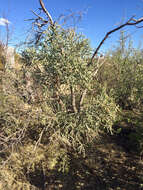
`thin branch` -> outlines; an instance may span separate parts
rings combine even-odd
[[[48,21],[44,19],[44,18],[40,16],[32,10],[31,11],[34,15],[38,17],[38,19],[44,22],[48,22]],[[35,19],[34,18],[34,20],[35,20]]]
[[[71,100],[72,106],[74,113],[77,113],[78,111],[76,107],[75,94],[74,89],[71,85],[70,87],[71,95]]]
[[[117,31],[126,26],[133,26],[133,25],[137,27],[140,27],[135,25],[137,25],[141,23],[142,21],[143,23],[143,17],[142,17],[139,19],[138,20],[134,19],[134,16],[132,16],[128,21],[121,25],[106,33],[105,37],[102,39],[95,51],[92,56],[90,61],[87,66],[91,66],[89,65],[93,64],[94,57],[96,56],[99,50],[107,38],[113,33]]]
[[[47,9],[46,9],[44,4],[42,0],[39,0],[39,4],[40,3],[42,9],[48,17],[49,21],[50,21],[50,25],[54,25],[52,24],[54,23],[52,18]]]
[[[83,104],[83,102],[87,92],[87,89],[85,89],[81,95],[80,98],[78,112],[82,111],[81,110],[81,108]]]
[[[93,75],[94,78],[96,76],[98,72],[100,67],[106,62],[106,58],[104,58],[100,63],[100,58],[98,58],[97,64],[96,62],[97,67],[94,72]]]
[[[35,42],[35,39],[36,39],[36,42],[35,43],[37,44],[40,40],[42,36],[42,35],[46,29],[43,29],[43,27],[45,27],[49,24],[51,25],[49,26],[54,26],[54,23],[52,18],[50,14],[46,8],[43,2],[43,0],[39,0],[40,6],[39,11],[40,9],[40,13],[36,13],[35,11],[31,10],[32,12],[36,17],[36,18],[29,19],[26,21],[33,21],[32,24],[33,28],[31,29],[36,29],[34,28],[38,29],[35,31],[36,34],[36,38],[34,39]],[[42,15],[41,17],[41,13],[45,13],[43,15],[43,16]],[[42,17],[46,15],[46,18]]]
[[[44,134],[45,129],[44,127],[39,136],[39,138],[36,143],[34,147],[34,150],[33,151],[35,152],[37,147],[41,142],[43,134]]]

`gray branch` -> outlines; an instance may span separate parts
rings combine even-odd
[[[97,47],[91,58],[91,59],[87,66],[91,66],[89,65],[93,64],[94,57],[96,56],[99,50],[107,38],[113,33],[121,29],[122,28],[124,28],[126,26],[133,26],[133,25],[137,27],[140,27],[136,25],[141,24],[139,23],[143,22],[143,17],[142,17],[138,19],[134,19],[135,16],[132,16],[128,21],[121,25],[106,33],[105,37],[103,38]]]

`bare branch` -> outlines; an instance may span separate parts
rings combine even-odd
[[[40,16],[32,10],[31,11],[34,15],[38,17],[38,19],[42,21],[47,23],[48,21],[44,19],[44,18]],[[35,19],[34,18],[34,20],[35,20]]]
[[[39,0],[40,6],[39,11],[40,9],[40,13],[36,13],[35,11],[31,10],[31,12],[37,17],[35,18],[25,20],[28,21],[33,21],[32,24],[33,27],[31,28],[35,31],[36,35],[34,40],[34,42],[36,38],[36,43],[35,41],[36,45],[40,40],[43,34],[46,29],[47,28],[43,28],[46,27],[49,23],[51,27],[52,26],[54,25],[54,24],[53,20],[50,14],[46,8],[43,2],[43,0]],[[41,14],[41,13],[44,13],[42,17]],[[35,30],[36,28],[36,32]],[[32,41],[33,43],[33,40]]]
[[[97,47],[91,58],[91,59],[87,66],[91,66],[89,65],[93,64],[94,57],[96,56],[99,50],[107,38],[113,33],[117,31],[126,26],[130,26],[135,25],[133,26],[139,27],[141,26],[135,26],[137,25],[141,23],[142,21],[143,23],[143,17],[140,18],[136,20],[136,19],[133,18],[136,16],[132,16],[128,21],[121,25],[106,33],[105,37],[103,38]]]
[[[36,143],[34,148],[34,152],[35,152],[37,147],[41,142],[45,129],[44,127],[39,136],[39,137],[38,141]]]
[[[54,23],[52,18],[47,9],[46,9],[44,4],[42,0],[39,0],[39,2],[43,11],[44,11],[48,18],[51,25],[53,25],[53,23]]]
[[[73,12],[73,11],[69,9],[70,10],[67,10],[69,13],[65,15],[66,14],[61,14],[57,20],[58,23],[60,20],[63,25],[67,24],[67,20],[68,22],[71,18],[72,22],[71,26],[73,26],[75,28],[79,21],[82,19],[83,15],[84,13],[85,15],[85,11],[81,11]]]
[[[74,89],[71,85],[70,87],[71,95],[71,100],[72,106],[74,113],[77,113],[78,111],[76,107],[75,94]]]
[[[81,95],[80,98],[78,111],[79,113],[81,110],[82,105],[87,92],[87,89],[85,89]]]

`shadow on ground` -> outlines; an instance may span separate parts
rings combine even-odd
[[[140,156],[135,153],[131,152],[124,148],[123,143],[118,142],[124,140],[118,136],[106,136],[101,139],[99,143],[95,143],[88,153],[88,158],[76,158],[72,155],[70,155],[70,165],[69,172],[65,174],[56,170],[49,170],[48,174],[44,175],[42,171],[38,171],[34,174],[29,175],[29,182],[34,185],[36,190],[79,190],[143,190],[143,161]]]

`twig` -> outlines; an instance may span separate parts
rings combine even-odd
[[[44,127],[41,133],[40,132],[39,138],[36,143],[33,151],[35,152],[37,147],[40,143],[44,132],[45,130],[45,129]]]
[[[40,16],[32,10],[31,11],[34,15],[38,17],[38,19],[44,22],[48,22],[48,21],[44,19],[44,18]],[[35,19],[34,18],[34,20],[35,20]]]

